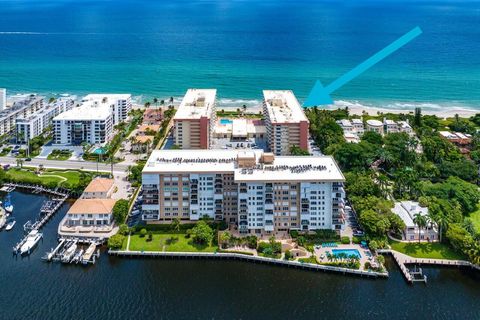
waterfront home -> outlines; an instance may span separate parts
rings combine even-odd
[[[94,178],[85,189],[81,197],[83,199],[105,199],[110,198],[114,191],[115,186],[113,179],[103,178]]]
[[[78,199],[72,206],[60,223],[58,230],[59,236],[69,236],[87,238],[107,238],[117,232],[118,228],[114,224],[112,211],[115,204],[116,200],[112,199]]]
[[[405,228],[402,233],[402,240],[411,241],[418,241],[419,239],[422,241],[438,241],[438,232],[435,224],[427,220],[426,226],[420,226],[414,222],[417,214],[426,218],[428,215],[428,208],[420,206],[419,202],[409,201],[402,201],[400,202],[395,202],[394,209],[393,207],[392,212],[401,218],[405,224]]]
[[[378,133],[382,135],[384,134],[384,127],[383,122],[382,122],[378,120],[370,119],[366,121],[366,131],[373,131]]]

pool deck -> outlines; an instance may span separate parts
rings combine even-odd
[[[375,260],[369,249],[362,248],[360,245],[354,244],[342,245],[344,244],[340,244],[336,247],[319,247],[321,248],[315,247],[314,252],[320,262],[325,262],[323,263],[329,262],[326,257],[326,253],[328,252],[332,253],[332,249],[335,250],[356,250],[361,254],[360,260],[361,270],[367,261],[371,263]]]

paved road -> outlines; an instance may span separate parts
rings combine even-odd
[[[97,171],[97,162],[76,161],[68,160],[64,161],[52,160],[33,158],[32,161],[25,161],[24,164],[26,166],[32,166],[37,167],[42,164],[45,168],[68,169],[77,169],[89,171]],[[16,158],[6,157],[0,157],[0,165],[9,164],[16,167]],[[121,164],[114,164],[113,170],[115,174],[121,173],[125,173],[128,165],[120,163]],[[110,172],[111,168],[110,164],[106,164],[98,163],[98,170],[101,171]]]

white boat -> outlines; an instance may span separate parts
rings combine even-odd
[[[4,227],[6,223],[6,219],[7,217],[4,210],[0,208],[0,229]]]
[[[20,251],[21,255],[25,254],[30,253],[31,250],[36,246],[43,235],[36,230],[32,230],[27,236],[25,243],[21,246]]]
[[[61,261],[65,263],[69,263],[72,259],[75,254],[77,248],[77,244],[75,243],[73,243],[63,254]]]
[[[5,206],[5,211],[8,213],[12,213],[13,211],[13,205],[10,204]]]
[[[10,220],[12,221],[8,222],[5,228],[6,232],[7,231],[11,230],[14,226],[16,222],[15,220]]]

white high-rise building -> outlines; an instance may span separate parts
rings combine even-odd
[[[185,221],[195,221],[205,216],[218,220],[224,220],[237,228],[240,232],[266,235],[278,232],[286,232],[293,230],[341,229],[344,223],[344,201],[345,193],[343,187],[344,177],[333,158],[329,156],[278,156],[258,150],[247,151],[231,150],[154,150],[144,168],[142,175],[143,192],[142,219],[150,223],[169,223],[175,218]]]
[[[12,103],[11,107],[7,108],[0,112],[0,136],[11,132],[16,129],[16,119],[20,117],[24,118],[29,116],[42,109],[44,104],[43,97],[34,95],[25,95],[21,97],[23,98],[18,98]]]
[[[82,100],[82,105],[60,114],[53,119],[54,140],[54,144],[63,144],[61,145],[72,144],[77,145],[83,142],[94,144],[103,144],[109,141],[113,136],[113,129],[114,125],[126,120],[132,107],[130,94],[91,94],[86,96]]]
[[[5,109],[6,105],[6,89],[4,88],[0,88],[0,111],[3,111]]]

